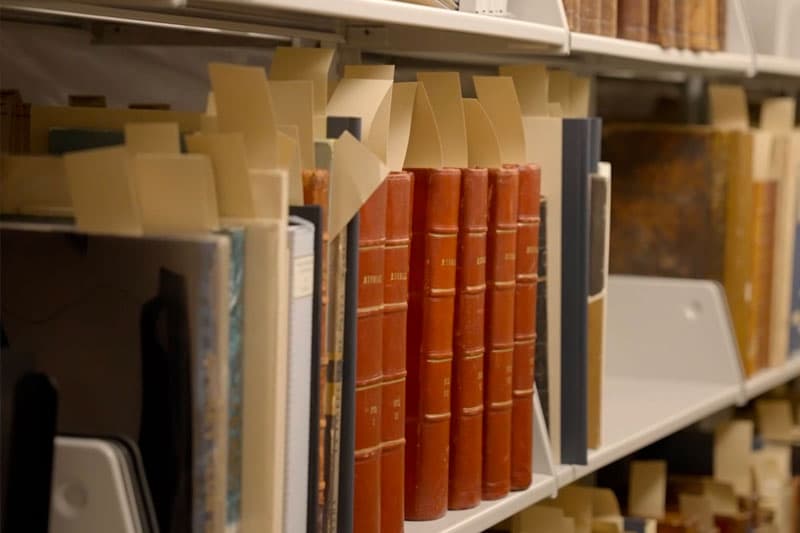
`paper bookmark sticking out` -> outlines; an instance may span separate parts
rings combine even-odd
[[[591,92],[591,78],[579,76],[567,71],[554,70],[549,72],[549,102],[559,104],[561,111],[560,115],[552,114],[550,116],[562,116],[566,118],[583,118],[588,117]],[[553,113],[557,110],[553,108]]]
[[[344,77],[347,78],[372,79],[394,80],[395,66],[387,64],[379,64],[377,65],[345,65],[344,70]]]
[[[69,183],[76,225],[80,230],[90,233],[105,233],[129,235],[141,235],[143,231],[142,220],[136,188],[132,157],[125,147],[114,147],[68,153],[64,158],[65,169]]]
[[[214,231],[219,229],[219,222],[213,171],[209,158],[203,155],[185,154],[138,154],[133,158],[136,185],[140,208],[142,225],[144,233],[173,232]]]
[[[748,420],[736,420],[719,424],[715,430],[714,439],[713,466],[713,479],[731,484],[738,496],[746,497],[752,493],[751,460],[754,431],[753,422]]]
[[[303,190],[301,160],[298,138],[299,134],[297,126],[279,126],[278,139],[279,168],[286,169],[288,175],[289,185],[289,199],[290,205],[303,205]]]
[[[387,167],[392,171],[402,170],[408,148],[412,122],[412,118],[417,90],[417,82],[401,82],[393,84],[387,155]]]
[[[391,80],[357,79],[344,78],[339,82],[328,104],[327,112],[328,116],[356,117],[361,119],[362,135],[365,145],[383,161],[387,160],[388,135],[391,109],[392,85]]]
[[[437,125],[442,148],[442,165],[448,167],[463,168],[468,165],[467,135],[465,122],[460,75],[456,72],[418,72],[417,76],[418,80],[424,87],[434,114]]]
[[[382,182],[387,174],[387,168],[379,158],[348,132],[344,132],[339,139],[334,142],[331,181],[331,211],[329,225],[329,232],[332,239],[341,232],[356,213]]]
[[[443,149],[436,119],[424,86],[420,83],[417,88],[412,115],[408,146],[403,168],[441,168],[443,164]]]
[[[744,131],[749,129],[749,117],[747,107],[747,100],[745,91],[741,86],[731,85],[711,84],[708,89],[711,124],[718,128],[726,130],[735,130]]]
[[[51,128],[69,128],[122,131],[125,125],[129,123],[145,122],[154,123],[173,122],[179,124],[179,128],[182,133],[192,133],[200,130],[202,126],[202,115],[198,113],[156,110],[111,108],[44,107],[40,106],[31,106],[31,152],[36,153],[48,153],[48,135]]]
[[[278,81],[271,80],[269,84],[276,116],[276,121],[279,126],[288,125],[298,127],[298,139],[301,158],[301,166],[305,169],[315,169],[315,161],[313,144],[314,140],[313,125],[313,84],[310,80]]]
[[[270,71],[270,79],[278,81],[301,80],[308,80],[313,83],[314,115],[314,140],[325,138],[326,128],[326,110],[328,99],[328,78],[335,50],[322,48],[277,47],[274,55]]]
[[[177,123],[170,123],[130,123],[125,125],[125,145],[132,154],[141,153],[150,153],[179,154],[181,150],[179,128]]]
[[[243,134],[247,152],[248,162],[251,168],[273,169],[278,167],[277,131],[272,101],[264,69],[256,67],[211,63],[208,68],[217,108],[217,119],[219,131],[223,133],[232,133],[239,132]]]
[[[522,115],[513,80],[509,77],[493,76],[474,76],[474,81],[478,98],[494,126],[500,144],[502,163],[521,164],[526,163],[525,136],[522,120]]]
[[[549,83],[548,71],[544,65],[531,64],[529,65],[514,65],[500,66],[499,71],[500,75],[511,77],[515,86],[523,116],[535,116],[546,117],[551,115],[548,107]]]
[[[629,512],[632,516],[645,518],[662,519],[665,514],[667,478],[667,465],[665,461],[633,461],[630,466],[629,498],[628,503]]]
[[[13,155],[1,154],[0,159],[0,212],[7,214],[19,214],[53,216],[72,216],[72,200],[63,160],[60,156],[30,155]]]
[[[796,99],[791,97],[768,98],[763,102],[761,107],[760,126],[762,129],[778,133],[789,133],[794,129],[796,112]]]
[[[493,126],[487,114],[477,99],[467,98],[463,103],[467,136],[469,157],[468,162],[469,167],[496,168],[502,167],[502,157],[499,143]]]
[[[186,137],[187,148],[190,153],[203,154],[209,157],[214,172],[219,212],[221,217],[251,218],[255,217],[256,213],[247,162],[246,152],[242,133],[217,133],[215,134],[194,134]]]
[[[270,170],[250,169],[249,173],[255,213],[257,218],[265,218],[275,220],[285,220],[287,216],[288,197],[289,193],[288,175],[285,170],[276,169]]]

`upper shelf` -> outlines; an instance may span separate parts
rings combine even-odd
[[[611,72],[632,76],[684,73],[701,73],[742,77],[763,74],[773,77],[800,78],[800,60],[753,54],[747,23],[737,0],[729,11],[726,52],[695,52],[688,50],[665,49],[658,45],[568,31],[561,0],[509,0],[509,16],[499,17],[440,9],[393,0],[106,0],[57,1],[0,0],[3,14],[43,17],[48,23],[64,18],[77,18],[103,22],[152,26],[169,29],[283,41],[293,38],[322,42],[326,45],[345,44],[362,50],[477,63],[536,60],[561,64],[577,62],[598,73]]]

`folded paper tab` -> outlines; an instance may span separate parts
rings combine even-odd
[[[412,82],[393,83],[386,163],[390,171],[401,171],[406,157],[411,131],[412,119],[417,91],[417,82]]]
[[[545,65],[531,64],[529,65],[508,65],[499,67],[499,72],[501,76],[511,77],[515,86],[523,116],[536,116],[545,117],[549,116],[548,101],[549,87],[548,72]]]
[[[492,123],[500,145],[502,161],[503,164],[520,164],[526,162],[525,143],[525,135],[522,120],[522,113],[512,78],[503,76],[474,76],[474,81],[478,99],[485,110]]]
[[[393,82],[390,80],[362,79],[345,78],[339,82],[327,106],[327,116],[355,117],[361,119],[362,138],[365,145],[383,161],[386,161]]]
[[[303,199],[302,168],[301,156],[299,148],[299,132],[297,126],[283,125],[279,127],[277,139],[278,143],[279,168],[286,170],[289,181],[289,199],[290,205],[303,205]]]
[[[64,161],[72,199],[76,226],[85,232],[96,233],[129,234],[211,231],[219,229],[218,213],[213,172],[209,158],[203,155],[159,154],[145,154],[131,155],[127,148],[116,147],[75,152],[65,155]]]
[[[134,158],[134,175],[140,208],[142,228],[145,233],[161,233],[207,231],[215,231],[219,229],[219,222],[213,171],[210,160],[207,156],[194,154],[183,155],[177,154],[136,154]]]
[[[299,148],[301,157],[301,166],[305,169],[316,169],[313,144],[314,140],[313,129],[313,82],[306,80],[280,81],[269,80],[269,86],[273,101],[276,120],[278,127],[288,125],[297,127]]]
[[[346,78],[394,80],[395,65],[385,64],[367,65],[360,64],[356,65],[345,65],[344,70],[344,77]]]
[[[18,214],[42,216],[72,216],[72,202],[63,159],[57,156],[3,155],[0,158],[0,210],[4,214]]]
[[[756,402],[756,411],[759,430],[759,434],[765,439],[780,442],[796,442],[800,443],[800,427],[795,422],[793,418],[792,407],[790,401],[786,399],[761,399]]]
[[[277,220],[284,220],[287,215],[287,211],[289,190],[288,175],[285,170],[275,169],[270,170],[254,169],[248,169],[253,201],[255,217]]]
[[[403,166],[405,168],[442,168],[444,159],[442,142],[436,118],[425,88],[422,83],[418,83],[414,101],[408,145]]]
[[[442,165],[448,167],[463,168],[468,165],[467,135],[459,72],[418,72],[417,77],[418,81],[423,85],[431,106],[437,125],[442,148]]]
[[[749,117],[747,107],[747,96],[742,86],[732,85],[711,84],[708,89],[709,99],[710,121],[712,125],[718,128],[726,130],[738,130],[743,131],[749,129]]]
[[[746,420],[735,420],[719,424],[714,433],[713,470],[713,478],[719,481],[730,483],[739,497],[751,497],[753,488],[750,468],[754,433],[754,425],[752,421]]]
[[[248,162],[251,168],[268,169],[279,168],[277,131],[273,104],[264,68],[212,63],[208,67],[216,105],[218,129],[223,133],[232,133],[239,132],[243,134],[247,152]]]
[[[178,154],[181,152],[179,127],[177,123],[173,122],[149,123],[130,123],[125,125],[125,145],[132,154],[147,153]]]
[[[628,507],[630,515],[637,517],[659,519],[663,518],[665,514],[667,478],[667,465],[665,461],[633,461],[630,466]]]
[[[468,156],[468,163],[470,167],[491,168],[498,168],[502,166],[502,157],[499,142],[494,128],[485,110],[477,99],[467,98],[463,103],[467,136]]]

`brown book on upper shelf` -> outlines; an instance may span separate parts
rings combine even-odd
[[[580,6],[581,0],[563,0],[563,3],[570,32],[571,31],[576,32],[581,31],[580,26]]]
[[[356,370],[355,453],[353,522],[355,531],[380,531],[381,482],[380,469],[382,419],[381,415],[383,339],[384,251],[386,236],[386,221],[387,187],[384,181],[363,205],[359,212],[358,304],[357,319]]]
[[[381,479],[381,533],[399,533],[403,531],[404,511],[403,499],[405,447],[406,336],[408,304],[408,280],[411,231],[412,187],[412,175],[408,172],[391,172],[387,178],[386,239],[384,262],[383,361],[381,451],[380,471]]]
[[[719,29],[720,19],[720,0],[707,0],[707,12],[708,20],[707,27],[708,37],[707,35],[708,44],[707,49],[710,51],[719,51],[721,46]]]
[[[618,31],[618,0],[601,0],[601,11],[600,34],[604,36],[613,37],[617,37]]]
[[[649,42],[649,30],[650,0],[619,0],[618,5],[618,33],[620,38],[644,42]]]
[[[771,238],[774,221],[776,180],[770,174],[771,134],[761,131],[724,131],[703,126],[688,127],[641,125],[612,125],[604,131],[604,155],[614,166],[612,193],[614,212],[611,222],[610,271],[616,273],[718,280],[724,286],[744,368],[748,375],[764,366],[769,350],[769,309],[772,263]]]
[[[690,0],[674,0],[675,4],[675,46],[680,49],[686,49],[690,47],[689,28],[689,16]]]
[[[650,9],[649,20],[649,39],[651,43],[658,44],[665,48],[674,47],[676,44],[676,7],[675,0],[651,0],[649,8]]]
[[[688,14],[689,48],[698,51],[707,50],[709,47],[709,6],[709,0],[687,0],[689,5]]]
[[[487,250],[485,332],[486,353],[484,359],[484,421],[482,495],[485,500],[498,499],[508,494],[510,487],[510,473],[513,359],[514,345],[514,304],[515,298],[519,172],[515,167],[489,170],[488,233]]]
[[[592,34],[601,34],[601,0],[580,0],[579,7],[579,19],[578,26],[580,32]]]
[[[484,325],[486,281],[486,265],[488,174],[487,169],[462,169],[462,179],[456,284],[456,296],[453,343],[454,354],[453,367],[449,486],[448,509],[465,509],[479,505],[481,498],[481,472],[483,425]]]
[[[535,381],[534,377],[537,325],[537,305],[540,211],[541,169],[536,165],[528,164],[519,166],[519,182],[517,228],[516,272],[512,393],[511,452],[511,490],[524,490],[532,483],[532,477],[534,395]]]
[[[727,13],[728,11],[727,0],[717,0],[717,36],[718,50],[723,51],[727,50]]]
[[[328,280],[329,267],[328,260],[329,235],[327,226],[329,203],[329,173],[325,170],[304,170],[302,176],[303,181],[304,203],[308,205],[320,205],[322,217],[322,289],[320,317],[320,353],[313,355],[319,358],[320,378],[319,387],[320,415],[317,428],[319,435],[317,520],[318,528],[322,526],[323,512],[325,500],[325,449],[328,359],[327,338]]]
[[[450,396],[458,225],[458,212],[461,172],[457,169],[413,169],[413,207],[409,278],[409,300],[406,353],[407,357],[406,412],[405,517],[410,520],[434,520],[447,512],[448,497],[449,444],[451,409]]]

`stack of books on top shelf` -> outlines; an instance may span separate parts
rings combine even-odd
[[[375,531],[402,531],[405,520],[431,519],[527,488],[533,481],[534,393],[539,388],[555,454],[565,462],[586,463],[587,448],[599,446],[609,229],[610,169],[600,162],[601,122],[588,115],[588,79],[534,65],[502,67],[500,76],[475,76],[476,98],[463,98],[458,72],[419,73],[417,82],[395,83],[393,65],[348,65],[332,92],[326,87],[334,52],[324,49],[278,48],[267,80],[263,68],[210,64],[211,92],[205,113],[172,111],[157,103],[106,109],[102,97],[81,97],[70,107],[30,106],[30,117],[4,133],[2,162],[3,337],[11,351],[60,384],[57,432],[79,438],[61,445],[88,449],[86,439],[123,438],[131,458],[116,457],[114,468],[129,471],[141,455],[140,500],[152,499],[152,514],[143,505],[138,522],[157,522],[161,531]],[[14,416],[24,421],[26,410],[21,402]],[[29,142],[30,153],[12,153]],[[12,105],[25,107],[16,93]],[[13,379],[2,390],[15,391]]]
[[[718,85],[709,87],[712,126],[686,126],[647,124],[614,124],[605,129],[603,150],[615,167],[610,269],[614,273],[714,279],[724,286],[745,374],[785,363],[788,354],[800,347],[796,320],[800,279],[797,275],[799,244],[797,237],[797,188],[800,136],[795,128],[795,100],[788,98],[767,99],[762,105],[760,127],[750,127],[745,92],[739,87]]]
[[[689,49],[697,51],[717,51],[725,49],[727,20],[726,9],[727,0],[563,0],[570,31],[614,37],[657,44],[667,48]]]

